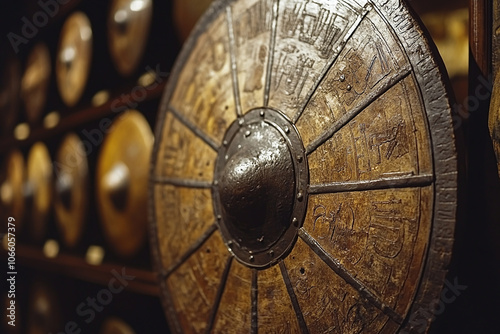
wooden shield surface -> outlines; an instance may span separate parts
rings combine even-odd
[[[452,250],[457,200],[457,159],[450,107],[442,73],[424,32],[404,3],[396,0],[363,1],[236,0],[215,2],[200,21],[181,52],[161,102],[150,176],[150,213],[152,248],[159,274],[164,306],[173,332],[262,333],[388,333],[428,328],[433,313],[427,312],[439,298]]]

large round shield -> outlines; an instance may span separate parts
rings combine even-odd
[[[144,244],[147,234],[147,193],[148,163],[150,159],[153,142],[153,134],[147,121],[141,113],[135,110],[129,110],[114,121],[104,142],[100,152],[96,170],[96,198],[104,234],[112,249],[118,254],[124,257],[129,257],[136,253]]]
[[[49,48],[43,43],[39,43],[33,47],[28,57],[25,71],[22,78],[21,85],[21,94],[24,104],[26,113],[26,117],[29,122],[34,123],[38,122],[43,114],[48,94],[47,93],[49,88],[51,72],[51,58]]]
[[[151,24],[153,8],[152,0],[113,0],[111,6],[108,16],[108,35],[110,54],[119,73],[124,76],[128,76],[135,71],[145,50],[149,29]]]
[[[76,12],[67,18],[61,32],[56,59],[55,71],[59,92],[63,101],[68,107],[72,107],[77,104],[84,93],[92,61],[92,41],[93,41],[91,24],[89,18],[82,12]]]
[[[152,247],[161,284],[163,302],[173,332],[264,333],[386,333],[427,330],[443,285],[453,242],[457,196],[457,162],[452,120],[444,78],[424,32],[402,1],[390,0],[365,1],[238,0],[215,2],[198,24],[179,57],[162,100],[151,169],[150,204]]]
[[[72,248],[76,247],[83,236],[87,214],[89,198],[89,170],[87,154],[83,143],[77,134],[73,133],[69,133],[64,138],[58,150],[54,164],[55,177],[54,194],[54,208],[57,226],[59,230],[63,244],[67,247]]]
[[[53,198],[53,166],[48,148],[43,142],[36,142],[31,148],[28,154],[26,166],[27,179],[25,189],[25,199],[27,208],[28,218],[31,224],[30,228],[30,232],[35,241],[41,242],[44,239],[48,225],[49,216],[52,208]]]

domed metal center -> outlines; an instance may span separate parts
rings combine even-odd
[[[222,233],[228,247],[240,261],[253,267],[262,267],[270,265],[286,252],[294,242],[299,220],[302,221],[305,208],[303,190],[307,182],[307,168],[304,157],[304,150],[299,136],[292,124],[280,112],[266,108],[260,108],[249,112],[230,126],[224,139],[224,144],[218,155],[215,171],[214,207]]]
[[[230,144],[226,162],[219,179],[219,189],[222,213],[227,227],[240,244],[255,251],[262,251],[277,240],[290,224],[290,216],[292,212],[295,185],[293,161],[287,144],[277,129],[263,121],[247,125],[238,133]]]

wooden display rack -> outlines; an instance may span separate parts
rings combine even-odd
[[[41,28],[29,43],[19,45],[20,52],[14,56],[21,61],[23,72],[26,57],[32,47],[40,41],[48,45],[51,57],[51,77],[42,119],[38,123],[28,125],[29,135],[24,138],[16,138],[14,131],[0,135],[0,163],[4,160],[10,150],[19,149],[25,154],[33,144],[40,141],[48,146],[53,161],[61,139],[69,132],[75,132],[82,137],[82,129],[92,129],[104,119],[110,125],[112,120],[127,110],[125,96],[133,96],[141,86],[141,98],[137,99],[138,109],[146,118],[153,129],[160,98],[168,80],[167,75],[181,45],[170,22],[172,1],[153,1],[153,16],[145,53],[134,74],[124,78],[114,69],[106,43],[107,36],[105,16],[107,16],[111,1],[98,4],[83,0],[73,0],[59,6],[57,14],[51,17],[47,25]],[[109,307],[117,312],[112,315],[133,321],[138,305],[147,301],[152,315],[161,315],[147,324],[134,325],[139,334],[151,326],[166,327],[165,321],[158,297],[159,287],[157,276],[151,266],[148,242],[133,258],[120,258],[109,247],[100,228],[94,196],[91,191],[89,198],[89,208],[83,238],[75,249],[64,248],[55,227],[55,216],[51,213],[49,217],[48,232],[44,241],[34,242],[29,235],[30,221],[25,220],[21,230],[16,233],[16,267],[19,271],[18,280],[19,301],[21,326],[26,319],[31,286],[38,281],[53,281],[59,291],[63,308],[74,309],[84,294],[93,292],[97,285],[99,289],[107,287],[115,272],[125,270],[126,274],[135,277],[128,284],[122,297],[133,307],[117,304]],[[61,27],[67,17],[80,9],[90,17],[95,42],[89,79],[83,97],[75,107],[67,107],[62,103],[55,80],[55,61]],[[19,34],[23,23],[22,16],[30,19],[41,9],[37,2],[21,0],[2,15],[6,30],[3,37],[10,31]],[[89,157],[89,182],[93,184],[98,152],[101,145],[96,145]],[[97,248],[104,255],[94,263],[88,259],[89,248]],[[47,243],[58,245],[62,248],[51,255],[43,250]],[[109,96],[99,103],[93,101],[94,95],[104,90]],[[27,123],[21,102],[18,114],[18,123]],[[140,81],[146,73],[152,74],[161,69],[161,75]],[[7,38],[0,45],[2,50],[8,50],[12,48]],[[83,329],[97,332],[100,319],[90,327]],[[0,245],[0,259],[6,260],[8,255]],[[45,116],[55,114],[55,121],[46,122]],[[76,288],[82,291],[73,295],[71,289]],[[6,295],[2,288],[2,303]],[[101,318],[106,316],[105,311]]]

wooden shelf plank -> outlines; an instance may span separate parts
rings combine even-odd
[[[114,113],[118,113],[123,111],[127,100],[121,96],[130,96],[138,85],[111,98],[104,104],[96,107],[92,106],[84,107],[72,113],[62,117],[58,125],[50,129],[45,128],[41,125],[31,130],[30,136],[24,140],[19,140],[12,136],[0,139],[0,154],[5,153],[14,147],[18,147],[32,144],[37,141],[43,140],[74,129],[87,123],[101,119]],[[166,84],[166,79],[154,86],[144,88],[147,93],[146,97],[137,103],[149,101],[160,97]]]
[[[121,274],[123,270],[126,275],[134,276],[132,280],[127,280],[128,285],[125,289],[130,292],[134,292],[158,297],[160,292],[157,275],[151,271],[130,267],[124,264],[118,264],[106,263],[96,266],[87,263],[83,258],[67,254],[60,254],[54,258],[47,258],[40,248],[24,245],[18,245],[16,248],[16,257],[18,265],[42,271],[61,275],[101,285],[107,286],[114,277],[113,270]]]

